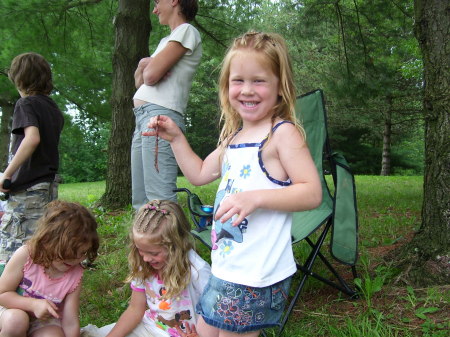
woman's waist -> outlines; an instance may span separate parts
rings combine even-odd
[[[149,103],[149,102],[139,99],[133,99],[134,108],[137,108],[145,104]]]

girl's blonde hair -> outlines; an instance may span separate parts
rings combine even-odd
[[[244,52],[255,52],[260,54],[268,67],[279,80],[280,86],[280,92],[278,103],[273,107],[272,124],[278,118],[296,123],[303,135],[303,130],[297,123],[295,115],[295,105],[296,93],[291,64],[285,40],[279,34],[250,31],[235,39],[229,49],[223,61],[219,81],[219,96],[221,108],[221,116],[220,120],[223,125],[218,143],[226,146],[241,126],[242,122],[238,113],[231,105],[229,101],[229,85],[230,67],[232,59],[237,55]]]
[[[167,256],[166,263],[161,272],[161,276],[167,291],[163,298],[169,299],[178,295],[189,285],[191,274],[190,270],[191,264],[189,258],[189,252],[193,247],[190,231],[191,227],[182,209],[177,203],[167,200],[153,200],[140,208],[136,216],[132,227],[130,236],[131,240],[129,258],[130,274],[127,280],[129,281],[135,278],[144,280],[155,275],[156,271],[152,268],[150,264],[144,261],[137,248],[134,242],[134,233],[145,234],[148,239],[148,243],[161,246],[167,248]]]
[[[90,262],[96,259],[99,246],[99,238],[97,232],[97,223],[93,215],[82,205],[75,203],[56,200],[48,204],[42,217],[38,220],[36,232],[30,240],[26,243],[29,249],[32,261],[47,268],[56,260],[68,260],[80,258],[80,250],[84,249],[83,253]]]

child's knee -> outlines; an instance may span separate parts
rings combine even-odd
[[[29,327],[29,315],[25,311],[18,309],[8,309],[2,313],[0,320],[0,329],[3,335],[16,337],[14,336],[25,336],[27,331]]]

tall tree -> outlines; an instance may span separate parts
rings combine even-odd
[[[425,160],[424,193],[422,212],[422,223],[419,231],[409,245],[405,246],[400,254],[396,254],[405,268],[405,278],[415,284],[426,286],[432,284],[448,284],[450,273],[450,255],[449,251],[450,243],[450,122],[450,60],[449,56],[450,44],[449,34],[450,30],[450,5],[449,1],[433,0],[415,0],[415,32],[422,52],[424,65],[425,93],[423,102],[425,117]]]
[[[136,66],[141,58],[148,56],[149,39],[151,28],[149,17],[150,11],[150,0],[119,0],[118,10],[114,20],[115,32],[115,43],[113,57],[113,74],[111,103],[112,107],[112,115],[111,132],[108,150],[108,168],[105,193],[100,202],[108,208],[119,208],[130,203],[131,196],[131,174],[130,163],[132,134],[134,127],[134,117],[132,111],[132,97],[135,90],[134,73]]]

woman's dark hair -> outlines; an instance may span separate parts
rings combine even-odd
[[[195,17],[198,11],[198,1],[196,0],[178,0],[181,10],[181,15],[182,13],[185,17],[187,21],[192,21]]]

